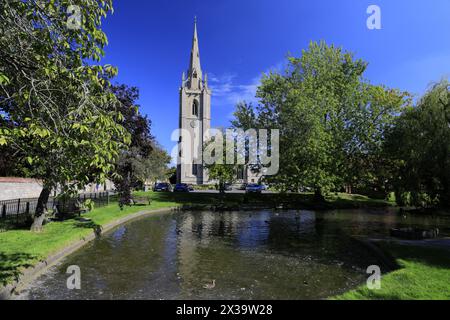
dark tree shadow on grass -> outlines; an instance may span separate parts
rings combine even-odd
[[[97,237],[101,236],[102,232],[102,226],[96,223],[89,219],[81,218],[76,218],[76,223],[74,224],[76,228],[92,229]]]
[[[0,252],[0,285],[6,285],[11,282],[18,279],[24,268],[32,267],[38,258],[37,256],[25,253],[17,253],[9,254]]]
[[[385,244],[381,247],[387,251],[393,256],[397,259],[400,259],[408,261],[419,262],[431,266],[443,268],[450,268],[450,246],[448,249],[442,248],[428,247],[409,245],[389,244]]]
[[[188,193],[165,192],[152,194],[153,201],[168,202],[173,202],[184,205],[223,205],[232,207],[243,205],[266,206],[277,207],[281,205],[287,209],[344,209],[374,207],[385,207],[389,205],[384,200],[370,199],[364,196],[356,195],[352,195],[351,199],[336,198],[323,202],[316,202],[313,194],[299,193],[287,193],[283,194],[271,193],[256,194],[234,193],[227,193],[223,194],[202,192]]]
[[[249,205],[253,204],[258,205],[267,204],[271,205],[280,203],[303,204],[311,203],[312,196],[303,194],[256,194],[234,193],[227,193],[223,194],[215,193],[203,193],[199,192],[193,193],[181,193],[169,192],[167,193],[157,193],[152,195],[152,199],[155,201],[166,202],[174,202],[179,204],[198,205],[212,205],[223,204],[233,206],[238,206],[244,203]]]

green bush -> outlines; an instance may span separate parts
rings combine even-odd
[[[194,185],[194,190],[200,191],[217,190],[217,189],[216,185],[196,185],[195,187]]]
[[[94,210],[95,208],[95,203],[92,199],[88,199],[82,204],[82,208],[80,209],[84,209],[90,212]]]

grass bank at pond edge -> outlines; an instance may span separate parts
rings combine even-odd
[[[450,247],[448,250],[435,248],[396,244],[388,242],[384,242],[379,244],[382,249],[394,257],[400,266],[400,269],[384,275],[381,280],[381,290],[369,290],[365,284],[356,289],[343,294],[334,298],[338,300],[443,300],[450,300]]]
[[[373,207],[382,207],[395,206],[394,202],[376,199],[372,199],[361,195],[352,195],[339,193],[337,194],[332,194],[326,198],[327,203],[318,203],[314,201],[314,195],[311,193],[304,193],[300,194],[292,193],[285,194],[267,193],[259,194],[227,193],[222,195],[218,193],[199,192],[189,193],[167,193],[137,192],[136,194],[140,196],[150,195],[153,200],[159,202],[174,202],[181,205],[190,206],[201,209],[202,206],[217,206],[231,210],[236,209],[265,207],[266,208],[274,208],[280,204],[285,206],[285,208],[319,210],[345,209]]]
[[[8,284],[17,279],[22,273],[24,269],[31,267],[68,246],[92,234],[94,226],[102,226],[138,212],[174,207],[177,203],[153,201],[151,205],[147,206],[137,206],[127,207],[121,212],[116,202],[108,206],[94,210],[82,216],[92,221],[87,223],[73,219],[60,222],[53,222],[44,226],[43,232],[39,233],[34,233],[27,230],[11,230],[0,233],[0,286]]]

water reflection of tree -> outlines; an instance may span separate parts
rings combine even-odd
[[[139,292],[159,267],[162,262],[163,252],[165,245],[165,240],[170,227],[170,217],[161,216],[150,219],[142,219],[117,229],[114,233],[95,242],[95,245],[87,249],[72,259],[74,264],[80,265],[84,277],[93,277],[92,281],[86,279],[83,283],[86,286],[85,291],[94,294],[100,289],[105,292],[111,293],[112,297],[117,298],[128,298],[128,294]],[[113,235],[118,232],[121,232],[120,238]]]
[[[330,248],[334,241],[325,236],[328,232],[326,224],[319,227],[323,231],[317,232],[314,214],[307,219],[297,219],[291,214],[282,214],[277,217],[269,213],[240,213],[208,213],[189,215],[184,224],[183,231],[201,223],[203,227],[201,235],[183,232],[178,240],[179,268],[183,298],[188,298],[192,295],[201,298],[209,298],[210,292],[202,290],[202,284],[216,278],[221,292],[214,292],[215,298],[288,298],[299,297],[310,298],[329,294],[345,286],[349,278],[355,277],[355,270],[340,270],[329,258],[330,254],[326,252],[322,259],[317,256],[323,253],[319,249],[326,243],[326,247]],[[321,289],[313,286],[305,287],[304,283],[308,278],[321,283]],[[303,259],[311,255],[313,259]],[[241,286],[247,289],[241,292]]]
[[[301,259],[307,257],[311,257],[319,263],[326,264],[337,264],[344,268],[352,271],[355,267],[363,269],[372,264],[381,263],[379,258],[358,241],[353,238],[353,232],[355,229],[348,230],[349,220],[329,219],[326,213],[316,213],[308,219],[301,219],[303,213],[291,215],[285,215],[272,218],[269,225],[269,231],[268,244],[270,249],[283,251],[287,254],[296,255]]]

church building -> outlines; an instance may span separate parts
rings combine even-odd
[[[208,87],[207,75],[203,73],[200,61],[199,45],[197,31],[197,24],[195,20],[194,25],[194,36],[193,36],[189,67],[187,74],[183,72],[180,94],[179,124],[180,132],[179,150],[177,172],[177,182],[198,185],[207,184],[209,180],[205,169],[202,164],[203,162],[203,156],[202,151],[204,143],[204,134],[210,129],[211,115],[211,91]],[[191,150],[183,150],[183,148],[188,148]],[[183,161],[180,160],[183,156]]]
[[[207,170],[203,167],[203,149],[205,142],[205,134],[211,129],[211,90],[208,86],[208,78],[201,68],[198,36],[197,31],[197,22],[195,18],[191,53],[188,71],[182,75],[182,82],[179,93],[179,122],[180,134],[178,148],[177,175],[177,182],[195,185],[210,184],[214,182],[209,181]],[[237,178],[236,183],[255,183],[259,181],[261,177],[259,174],[252,172],[249,167],[243,166],[237,173]]]

